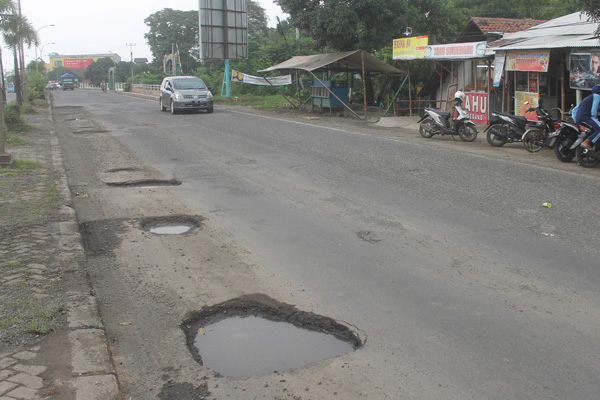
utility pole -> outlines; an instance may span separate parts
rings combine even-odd
[[[130,54],[132,66],[131,73],[132,82],[131,83],[133,86],[134,74],[134,62],[132,48],[134,45],[135,47],[137,43],[125,43],[127,44],[125,45],[130,47]]]

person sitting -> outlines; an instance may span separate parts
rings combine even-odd
[[[598,108],[600,105],[600,85],[594,85],[592,89],[592,94],[583,99],[580,104],[575,107],[572,112],[572,117],[576,123],[586,122],[593,128],[593,132],[581,145],[581,147],[589,149],[595,144],[600,136],[600,122],[598,119]]]

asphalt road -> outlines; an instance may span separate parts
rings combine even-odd
[[[271,296],[302,309],[334,318],[355,328],[367,342],[364,347],[342,358],[348,369],[330,373],[329,365],[317,364],[295,374],[297,396],[327,398],[317,391],[301,392],[302,379],[326,369],[329,388],[355,390],[353,398],[486,399],[595,399],[600,382],[600,327],[598,202],[600,170],[586,170],[549,159],[535,160],[523,149],[482,147],[478,152],[470,143],[424,140],[417,132],[388,129],[377,130],[344,121],[260,113],[236,107],[217,106],[214,113],[172,115],[158,111],[158,103],[110,93],[76,91],[55,93],[55,106],[83,106],[103,128],[99,134],[111,136],[164,177],[179,179],[183,184],[171,191],[190,213],[204,216],[269,284]],[[249,390],[236,398],[262,398],[260,386],[249,379],[243,382]],[[208,383],[214,394],[241,384],[234,380]],[[69,179],[70,186],[84,185],[83,178],[74,173]],[[223,287],[242,285],[233,274]],[[83,209],[78,209],[79,220],[94,219]],[[544,202],[552,202],[552,208],[541,207]]]

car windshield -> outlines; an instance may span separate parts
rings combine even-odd
[[[202,80],[198,79],[176,79],[173,81],[174,87],[174,89],[181,90],[191,90],[206,89],[206,86]]]

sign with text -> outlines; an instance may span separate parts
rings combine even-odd
[[[74,58],[70,59],[64,59],[63,62],[63,66],[68,69],[86,69],[94,60],[91,58]]]
[[[487,93],[470,92],[465,93],[466,96],[464,106],[469,112],[469,117],[474,123],[488,124],[489,97]]]
[[[425,46],[429,45],[428,44],[428,36],[416,36],[418,37],[413,37],[394,39],[393,44],[393,60],[408,60],[419,59],[424,57]]]
[[[550,52],[542,50],[520,50],[516,51],[512,51],[508,52],[506,70],[509,71],[528,71],[547,72],[549,63]]]
[[[485,55],[487,46],[486,42],[470,42],[468,43],[459,43],[440,45],[425,46],[424,57],[431,59],[462,59],[483,58]]]

